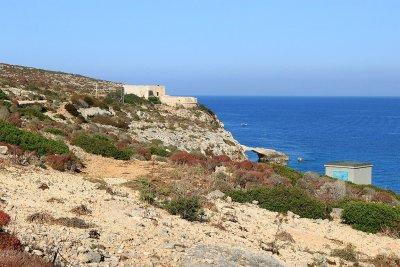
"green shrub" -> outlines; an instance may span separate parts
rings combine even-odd
[[[153,104],[161,104],[161,102],[159,98],[160,97],[150,96],[148,99],[149,102]]]
[[[291,180],[291,181],[294,186],[298,180],[302,177],[302,174],[299,172],[286,166],[275,164],[271,164],[272,169],[273,167],[274,172],[278,174]]]
[[[68,146],[64,142],[48,139],[39,134],[23,130],[9,123],[0,120],[0,141],[18,146],[22,149],[30,151],[36,151],[39,155],[52,154],[67,154],[69,151]]]
[[[251,202],[254,200],[258,201],[260,207],[273,211],[285,213],[291,211],[302,217],[315,219],[320,218],[329,218],[330,208],[325,203],[311,197],[302,190],[295,187],[275,186],[277,187],[261,187],[248,190],[236,190],[229,192],[229,196],[235,201],[243,203],[247,202]]]
[[[56,128],[55,128],[49,127],[51,128],[47,128],[43,131],[56,135],[64,136],[66,135],[64,131],[60,129]]]
[[[128,104],[136,105],[140,105],[148,103],[145,99],[134,94],[126,94],[124,97],[124,102]]]
[[[344,205],[342,215],[342,219],[344,223],[351,225],[355,229],[367,232],[374,233],[387,229],[394,231],[400,234],[400,208],[391,206],[387,204],[381,203],[365,202],[357,201],[353,201],[348,203]]]
[[[138,180],[139,184],[139,188],[140,198],[141,200],[146,202],[150,204],[152,204],[155,202],[156,192],[156,191],[153,185],[146,179],[143,178]]]
[[[5,91],[0,90],[0,100],[8,100],[8,96],[3,92]]]
[[[197,198],[191,197],[180,197],[169,202],[165,203],[165,207],[171,214],[176,215],[180,215],[181,218],[190,221],[202,221],[203,219],[204,213],[200,202]]]
[[[117,159],[125,160],[129,160],[133,154],[133,151],[130,149],[118,149],[116,146],[115,141],[108,137],[103,135],[97,134],[93,135],[87,134],[80,134],[73,140],[73,144],[79,146],[87,152],[99,155],[106,157],[111,157]]]
[[[160,146],[153,146],[151,147],[150,148],[150,153],[153,155],[155,155],[163,157],[167,157],[171,154],[165,149],[167,148]]]
[[[20,109],[19,112],[24,116],[31,119],[32,118],[37,118],[41,121],[47,120],[51,120],[51,118],[44,114],[43,113],[41,107],[36,106],[33,106],[29,107],[25,107]]]

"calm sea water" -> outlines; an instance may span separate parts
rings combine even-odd
[[[290,156],[290,166],[301,171],[314,171],[324,173],[324,163],[335,160],[353,160],[370,162],[374,165],[373,170],[373,184],[400,193],[400,98],[355,98],[335,97],[329,98],[315,97],[210,97],[201,96],[199,101],[212,109],[224,123],[226,128],[233,133],[234,137],[241,143],[245,145],[272,148],[285,152]],[[298,157],[305,158],[301,164],[296,161]],[[256,160],[256,155],[249,154],[250,158]],[[242,126],[243,122],[248,126]]]

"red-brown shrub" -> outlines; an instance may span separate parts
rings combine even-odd
[[[184,164],[192,166],[192,165],[205,164],[206,160],[206,159],[204,156],[192,154],[184,151],[180,151],[175,153],[170,156],[171,161],[178,164]]]
[[[3,250],[20,250],[22,249],[22,245],[20,241],[17,237],[14,236],[4,232],[0,232],[0,251]]]
[[[150,160],[151,158],[151,154],[149,150],[147,148],[143,147],[138,147],[137,149],[137,153],[142,156],[147,160]]]
[[[235,181],[240,187],[244,188],[248,188],[252,186],[258,186],[262,184],[268,184],[268,175],[269,174],[258,171],[250,170],[238,170],[235,174]]]
[[[51,263],[46,262],[41,258],[39,256],[28,254],[30,253],[25,252],[9,250],[4,250],[6,251],[0,251],[0,266],[13,267],[22,267],[20,266],[27,267],[25,266],[34,267],[52,267],[55,266]]]
[[[24,151],[20,148],[18,146],[2,142],[0,142],[0,146],[7,146],[8,148],[8,153],[12,155],[15,155],[20,156],[24,154]]]
[[[75,157],[71,155],[48,155],[46,158],[46,162],[54,169],[60,171],[65,171],[69,170],[72,171],[76,171],[80,170],[78,165],[80,165]]]
[[[253,170],[255,166],[255,163],[252,162],[248,160],[243,160],[245,161],[237,162],[235,164],[236,168],[240,169],[241,170]]]
[[[0,228],[8,225],[11,219],[9,215],[6,213],[0,210]]]
[[[21,127],[22,123],[21,116],[19,112],[14,112],[16,113],[13,113],[9,116],[8,121],[16,126]]]
[[[375,193],[372,200],[376,202],[391,203],[395,200],[394,199],[393,196],[389,193],[381,191],[379,191]]]
[[[225,163],[228,163],[232,161],[231,158],[226,155],[216,155],[218,156],[214,156],[213,155],[212,160],[222,165]]]

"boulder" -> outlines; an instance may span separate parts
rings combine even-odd
[[[209,200],[213,200],[217,199],[222,198],[226,195],[225,194],[219,190],[215,190],[213,191],[208,194],[207,194],[206,198]]]
[[[200,244],[189,249],[184,256],[182,262],[181,266],[200,266],[204,267],[209,266],[252,266],[256,267],[260,266],[279,267],[285,265],[280,260],[269,254],[243,248],[233,247],[226,247],[208,244]]]
[[[4,155],[8,153],[8,147],[6,146],[0,146],[0,155]]]

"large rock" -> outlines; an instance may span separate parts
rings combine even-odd
[[[260,162],[268,163],[272,163],[282,165],[287,165],[289,158],[285,153],[271,149],[262,148],[256,147],[246,147],[246,150],[249,150],[254,152],[258,155],[259,161]]]
[[[102,109],[98,107],[92,107],[88,108],[81,108],[77,110],[82,114],[82,115],[86,120],[89,116],[90,117],[97,115],[112,115],[112,113],[110,111]]]
[[[4,155],[7,154],[8,150],[8,147],[6,146],[0,146],[0,155]]]
[[[10,113],[7,107],[5,106],[0,106],[0,120],[7,120],[9,118],[10,114]]]
[[[256,267],[260,266],[267,267],[277,267],[284,266],[281,261],[277,259],[273,256],[267,253],[257,252],[250,250],[245,249],[241,249],[234,247],[225,247],[213,245],[201,244],[188,250],[186,254],[183,259],[182,266],[200,266],[204,267],[209,266],[243,266]]]

